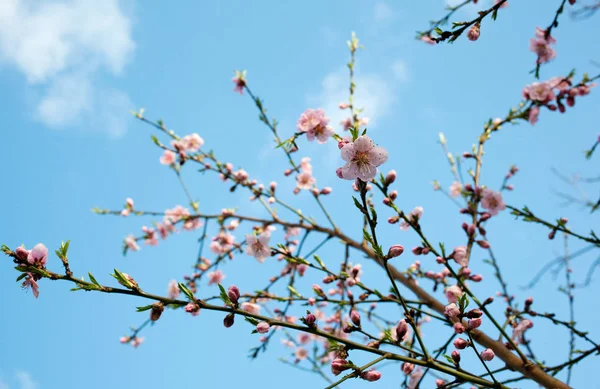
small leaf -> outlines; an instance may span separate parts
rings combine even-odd
[[[149,304],[151,305],[136,307],[137,312],[141,312],[146,311],[152,309],[153,305],[154,304]]]

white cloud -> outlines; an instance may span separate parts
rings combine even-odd
[[[378,2],[375,4],[374,11],[374,18],[376,22],[383,22],[391,20],[394,16],[394,15],[393,11],[389,5],[383,2]]]
[[[37,389],[38,387],[38,383],[34,381],[29,373],[25,371],[16,371],[15,375],[19,384],[19,389]]]
[[[394,86],[385,78],[379,75],[374,74],[356,75],[355,78],[356,86],[354,100],[356,108],[365,108],[361,116],[370,118],[369,127],[373,127],[378,119],[386,115],[395,99]],[[308,97],[308,101],[312,106],[323,108],[331,119],[331,123],[338,131],[340,126],[339,123],[348,116],[348,110],[340,110],[338,106],[340,102],[347,102],[348,98],[349,78],[347,69],[344,68],[338,71],[330,73],[323,79],[321,92],[317,95]]]
[[[392,72],[394,76],[397,80],[401,82],[405,82],[409,81],[409,74],[406,62],[402,59],[398,59],[392,63]]]
[[[131,104],[125,94],[94,86],[102,74],[120,75],[136,47],[131,36],[131,22],[121,9],[119,0],[70,0],[38,2],[27,0],[1,0],[0,5],[0,65],[14,67],[22,73],[31,87],[40,89],[43,96],[37,105],[36,117],[50,127],[61,128],[76,125],[84,120],[90,122],[90,115],[95,107],[94,123],[117,122],[118,131],[108,131],[113,135],[124,132],[123,121],[114,112],[115,101],[104,99],[108,96],[118,96],[116,100],[127,105],[118,108],[126,116]]]

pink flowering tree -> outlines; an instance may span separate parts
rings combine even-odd
[[[592,249],[600,248],[600,237],[571,229],[566,218],[546,219],[527,207],[510,205],[503,195],[512,190],[511,179],[519,170],[510,166],[499,188],[481,179],[486,144],[508,125],[524,122],[535,125],[541,115],[553,115],[572,110],[577,100],[591,93],[596,77],[571,73],[539,81],[542,66],[556,57],[554,32],[566,7],[575,6],[576,0],[563,0],[548,26],[532,28],[533,81],[515,94],[515,106],[503,117],[487,120],[476,137],[474,149],[455,155],[448,150],[445,135],[438,137],[454,178],[447,191],[436,180],[433,187],[459,206],[455,209],[464,218],[461,241],[450,244],[433,240],[420,222],[427,217],[423,206],[409,207],[401,201],[394,168],[386,164],[389,154],[399,150],[368,133],[368,121],[355,101],[354,61],[361,46],[356,35],[348,41],[349,59],[348,99],[338,105],[348,116],[342,123],[332,123],[324,110],[315,106],[300,113],[295,130],[281,130],[252,89],[246,71],[235,71],[234,91],[251,100],[285,161],[276,178],[295,182],[293,190],[283,194],[276,181],[260,182],[235,162],[222,161],[217,152],[209,150],[200,134],[177,134],[161,120],[151,120],[142,109],[133,114],[153,131],[152,140],[161,153],[156,161],[177,176],[189,203],[160,211],[143,210],[129,197],[123,206],[93,209],[99,215],[148,218],[140,233],[124,237],[123,254],[132,255],[143,246],[154,246],[179,231],[202,243],[192,273],[165,284],[166,291],[148,291],[131,275],[115,269],[112,278],[81,274],[76,258],[68,257],[69,241],[62,243],[51,257],[45,244],[15,247],[3,246],[2,251],[13,261],[23,287],[30,289],[35,298],[54,281],[71,284],[72,290],[140,297],[137,310],[147,317],[120,342],[138,348],[145,328],[165,315],[201,315],[202,311],[220,311],[224,326],[249,326],[259,339],[250,356],[258,357],[276,338],[293,351],[292,367],[304,367],[321,375],[330,389],[351,378],[371,382],[382,378],[377,366],[388,361],[398,365],[399,382],[408,388],[455,388],[464,385],[477,388],[513,388],[528,380],[546,388],[568,389],[571,372],[578,362],[599,353],[599,345],[571,318],[537,311],[532,297],[513,295],[493,253],[487,230],[501,215],[512,214],[516,223],[529,222],[549,236],[585,241]],[[464,37],[476,42],[488,24],[504,13],[509,1],[499,0],[471,21],[452,21],[456,10],[478,0],[465,0],[417,36],[427,44],[444,44]],[[204,209],[186,187],[186,178],[200,170],[204,180],[222,180],[230,191],[243,191],[261,208],[262,216],[243,214],[231,203],[218,210]],[[338,196],[332,187],[318,187],[310,157],[302,152],[306,142],[337,143],[340,167],[330,173],[339,176],[339,187],[353,187],[353,196]],[[527,332],[539,321],[547,321],[569,332],[569,355],[536,356]],[[274,262],[279,269],[275,275],[254,274],[254,288],[241,291],[234,279],[226,279],[227,267],[236,266],[236,261]],[[326,207],[333,201],[347,203],[347,212],[354,212],[361,220],[357,225],[338,225]],[[477,295],[472,286],[483,282],[498,283],[500,291],[496,297]],[[311,216],[293,204],[297,195],[309,197],[320,214]],[[561,261],[567,278],[564,290],[573,306],[573,287],[567,254]],[[377,279],[362,275],[365,261],[376,264],[382,277]],[[403,248],[404,234],[414,234],[422,242],[414,248]],[[394,229],[395,242],[383,243],[381,230]],[[321,254],[325,246],[339,246],[338,255]],[[585,155],[591,159],[600,142],[597,138]],[[600,200],[586,202],[593,214],[600,206]],[[598,6],[589,4],[578,11],[593,12]],[[481,256],[490,257],[491,268],[483,266]],[[209,236],[208,225],[218,228],[216,234]]]

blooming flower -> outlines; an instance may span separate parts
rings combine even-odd
[[[449,189],[449,193],[451,197],[456,197],[460,196],[462,190],[462,186],[460,182],[456,181],[451,184]]]
[[[419,368],[413,372],[410,376],[409,381],[407,387],[407,389],[416,389],[418,384],[421,380],[422,375],[423,377],[424,371],[420,368]]]
[[[189,302],[184,308],[186,312],[192,314],[192,316],[198,316],[200,312],[200,307],[198,304]]]
[[[48,254],[48,250],[44,244],[38,243],[32,250],[28,252],[27,258],[27,262],[31,265],[44,267],[47,261]]]
[[[451,319],[457,318],[460,313],[460,310],[456,304],[455,303],[451,303],[445,307],[444,314],[450,318]]]
[[[209,280],[208,285],[216,284],[220,284],[223,280],[225,276],[221,270],[217,270],[213,272],[209,272],[208,275]]]
[[[235,84],[234,91],[242,95],[243,95],[243,91],[245,86],[246,86],[246,70],[240,71],[242,72],[235,70],[235,75],[232,79],[233,83]]]
[[[300,189],[310,190],[313,186],[317,180],[312,176],[311,172],[301,172],[297,177],[297,188]]]
[[[515,344],[523,343],[523,336],[525,331],[530,328],[533,327],[533,322],[527,319],[523,319],[513,328],[513,332],[511,337]]]
[[[530,40],[530,51],[534,52],[538,56],[537,60],[537,64],[542,64],[550,61],[556,57],[556,51],[549,45],[556,43],[556,40],[550,36],[546,37],[546,31],[538,27],[536,30],[536,37]]]
[[[450,304],[451,303],[456,303],[457,299],[462,296],[464,292],[462,290],[458,285],[454,285],[445,289],[445,294]]]
[[[354,141],[347,144],[342,147],[341,152],[342,159],[346,161],[345,165],[337,170],[337,176],[344,179],[353,180],[358,178],[364,181],[368,181],[374,178],[377,173],[377,167],[387,161],[388,155],[387,151],[383,148],[379,146],[375,146],[373,142],[366,134],[359,137]]]
[[[168,296],[171,299],[175,299],[179,296],[180,292],[177,281],[175,280],[171,280],[168,285],[168,290],[167,288]]]
[[[267,257],[271,256],[271,251],[268,245],[270,238],[270,233],[266,231],[257,236],[253,234],[247,234],[246,237],[247,248],[246,249],[246,254],[253,256],[260,262],[262,263]]]
[[[196,133],[192,133],[194,134],[187,135],[182,138],[181,143],[183,147],[186,151],[196,152],[197,151],[203,146],[204,142],[204,140]]]
[[[169,150],[165,150],[163,154],[164,155],[160,157],[160,163],[164,165],[173,165],[175,162],[175,153]]]
[[[523,91],[523,96],[527,99],[534,101],[538,101],[542,103],[546,103],[556,98],[554,93],[552,83],[545,81],[543,82],[535,82],[531,84],[526,86]]]
[[[530,124],[534,125],[537,123],[540,111],[540,108],[537,106],[533,106],[529,111],[528,120],[530,123]]]
[[[495,192],[488,188],[483,189],[481,204],[483,208],[487,209],[491,215],[497,215],[499,211],[505,210],[506,206],[500,192]]]
[[[32,273],[27,273],[25,280],[22,284],[22,287],[26,289],[27,288],[31,288],[31,290],[35,298],[38,298],[39,294],[39,287]]]
[[[140,249],[136,242],[136,240],[134,236],[133,235],[129,235],[129,236],[125,238],[125,243],[128,248],[133,251],[137,251]]]
[[[328,139],[334,132],[333,128],[328,125],[330,119],[326,117],[323,109],[308,109],[303,113],[302,113],[297,123],[297,127],[299,131],[306,133],[308,141],[312,141],[317,137],[317,142],[321,144],[326,143]]]
[[[468,260],[467,253],[467,247],[465,246],[460,246],[455,248],[452,254],[454,260],[460,265],[464,267],[468,266],[469,258]]]
[[[302,347],[298,347],[295,352],[295,356],[297,360],[303,360],[307,358],[308,356],[308,351],[304,348]]]
[[[234,246],[235,241],[235,237],[231,234],[221,231],[218,235],[214,237],[210,245],[210,250],[217,254],[224,254],[231,250]]]
[[[409,215],[409,219],[413,221],[414,222],[418,222],[418,220],[422,217],[424,210],[422,206],[418,206],[413,209]],[[404,220],[400,223],[400,225],[399,226],[401,230],[405,231],[409,229],[410,228],[410,224]]]
[[[252,314],[258,314],[260,310],[260,305],[254,303],[244,302],[241,304],[241,308],[246,311]]]

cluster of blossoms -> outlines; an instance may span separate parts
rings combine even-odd
[[[325,110],[318,108],[320,109],[308,109],[303,113],[301,115],[297,122],[297,126],[298,130],[306,134],[308,141],[312,141],[316,138],[318,143],[323,144],[335,133],[334,129],[328,124],[330,119],[325,116]]]
[[[339,178],[350,180],[360,179],[362,181],[367,182],[371,180],[376,176],[378,171],[377,167],[387,161],[388,157],[387,151],[382,146],[375,146],[374,142],[366,135],[362,135],[353,141],[346,138],[338,143],[342,158],[347,164],[337,169],[336,173]]]
[[[35,267],[39,269],[44,269],[46,265],[48,256],[48,250],[44,244],[39,243],[30,250],[28,250],[23,246],[18,247],[15,251],[16,259],[17,263]],[[37,282],[41,277],[35,273],[29,272],[22,274],[17,280],[24,279],[22,286],[25,289],[30,288],[35,298],[38,298],[39,294],[39,287]]]
[[[550,61],[556,57],[556,51],[550,46],[556,43],[556,41],[546,30],[536,27],[535,38],[530,39],[530,50],[537,55],[537,65],[541,64],[546,63]]]
[[[183,221],[182,229],[186,231],[192,231],[200,227],[202,224],[201,219],[192,217],[190,211],[186,208],[178,204],[175,208],[165,210],[163,221],[154,223],[155,228],[144,226],[142,227],[144,243],[148,245],[155,246],[158,244],[158,236],[164,240],[171,234],[177,232],[176,223]],[[135,251],[141,250],[134,235],[130,235],[125,238],[125,245],[128,250]],[[133,209],[133,200],[128,199],[128,204],[131,203],[131,209]]]
[[[583,83],[573,86],[570,77],[563,78],[559,77],[555,77],[550,80],[542,82],[536,82],[523,88],[523,97],[534,104],[529,110],[528,120],[532,125],[537,123],[541,107],[545,107],[551,111],[557,110],[563,114],[566,110],[566,106],[571,107],[575,105],[575,98],[578,96],[584,96],[590,94],[590,89],[597,85],[594,83]]]
[[[301,161],[300,168],[300,172],[296,178],[296,187],[294,190],[295,195],[301,191],[299,190],[311,190],[315,184],[316,180],[311,172],[313,172],[311,162],[310,164],[311,159],[308,157],[304,157]]]
[[[349,129],[354,127],[355,126],[354,119],[355,118],[349,117],[339,122],[341,123],[340,124],[343,128],[345,130],[349,130]],[[369,118],[365,117],[363,118],[358,118],[356,124],[358,128],[366,126],[369,124]],[[350,104],[344,102],[340,102],[342,103],[339,103],[339,108],[343,110],[350,108]]]
[[[179,140],[173,140],[171,144],[177,153],[170,150],[164,150],[163,154],[160,158],[160,163],[169,166],[173,166],[177,161],[177,155],[179,155],[180,164],[183,164],[187,157],[187,153],[193,153],[198,151],[204,145],[204,141],[197,133],[193,133],[185,136]]]

